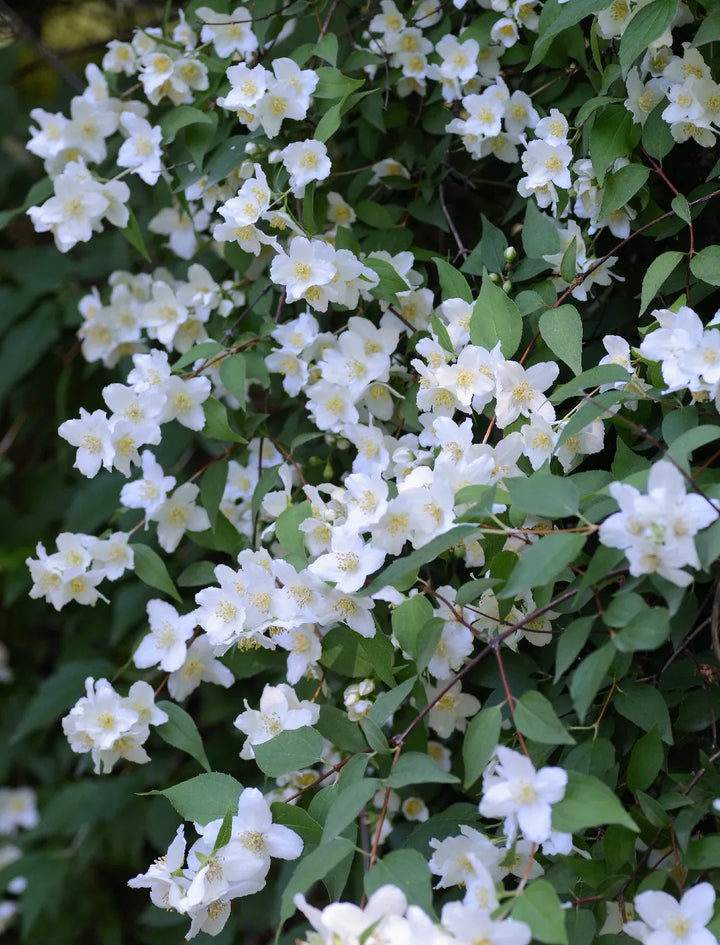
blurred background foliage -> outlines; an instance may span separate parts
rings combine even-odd
[[[112,605],[55,613],[43,602],[29,599],[30,578],[24,562],[39,540],[51,545],[62,530],[99,532],[115,512],[119,484],[115,475],[88,482],[72,466],[72,455],[57,435],[58,424],[84,403],[97,404],[110,375],[102,365],[83,361],[75,333],[80,322],[77,303],[95,285],[102,287],[111,271],[130,266],[130,247],[117,231],[108,232],[65,256],[58,253],[49,234],[36,234],[21,208],[38,201],[31,188],[43,176],[42,162],[25,150],[32,107],[68,113],[70,98],[85,86],[84,66],[100,60],[109,38],[129,38],[135,26],[161,24],[166,5],[148,2],[21,2],[0,4],[0,112],[3,116],[0,170],[0,409],[0,587],[2,639],[13,676],[13,686],[0,684],[0,786],[35,788],[43,822],[12,840],[24,850],[22,874],[28,878],[20,921],[4,932],[3,941],[70,943],[179,943],[185,923],[160,913],[125,885],[173,835],[178,820],[164,799],[141,799],[135,795],[178,774],[190,778],[199,771],[196,764],[169,750],[143,769],[121,772],[114,779],[100,779],[67,748],[58,721],[82,692],[86,675],[113,675],[116,665],[108,660],[109,645],[138,629],[150,591],[142,586],[118,587]],[[139,921],[143,911],[164,924],[156,928]]]

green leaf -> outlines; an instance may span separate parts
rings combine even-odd
[[[683,866],[689,870],[705,870],[714,869],[720,866],[720,835],[717,834],[690,841],[686,855],[683,859]]]
[[[663,98],[648,116],[643,126],[641,138],[643,147],[651,157],[661,160],[675,147],[676,143],[673,137],[669,126],[662,116],[668,103]]]
[[[245,356],[241,353],[237,353],[233,355],[225,358],[221,361],[219,371],[221,381],[230,393],[238,402],[241,408],[244,408],[246,400],[246,365]]]
[[[376,699],[368,715],[369,720],[381,727],[388,719],[402,704],[409,695],[413,688],[417,679],[417,676],[412,676],[391,690],[383,693]]]
[[[331,789],[337,793],[329,809],[326,818],[322,837],[324,841],[340,834],[355,819],[381,786],[380,780],[373,778],[363,778],[353,782],[342,790],[338,790],[337,785]]]
[[[288,827],[298,834],[305,844],[318,844],[321,842],[323,827],[306,811],[297,805],[283,802],[273,802],[271,808],[273,823]]]
[[[470,722],[464,737],[462,752],[465,776],[464,785],[466,789],[470,788],[482,775],[499,742],[500,731],[502,719],[502,710],[497,706],[492,706],[481,710]]]
[[[539,329],[542,337],[552,352],[561,360],[568,365],[575,374],[579,375],[582,370],[581,358],[583,329],[580,315],[575,307],[570,304],[563,304],[557,308],[545,311],[539,318]],[[575,278],[574,263],[573,265],[573,275],[568,279],[560,272],[565,281],[570,282]],[[571,246],[576,245],[573,240]]]
[[[703,45],[720,40],[720,9],[711,9],[709,15],[702,21],[692,42],[693,47],[697,48]]]
[[[162,137],[165,144],[171,143],[180,129],[193,124],[206,124],[210,126],[213,122],[212,113],[203,111],[196,107],[189,105],[176,105],[165,113],[159,124],[162,130]]]
[[[624,368],[613,364],[603,364],[587,370],[574,379],[554,389],[549,398],[552,404],[558,404],[569,398],[604,384],[610,384],[620,381],[629,381],[630,376]]]
[[[319,719],[315,726],[322,736],[326,738],[336,747],[354,753],[366,751],[367,745],[358,724],[349,720],[347,713],[334,706],[324,704],[320,709]]]
[[[471,343],[491,350],[499,340],[504,358],[511,358],[518,348],[522,333],[522,317],[518,308],[502,289],[490,280],[487,270],[483,270],[480,294],[474,306],[470,327]]]
[[[309,501],[304,501],[296,505],[291,506],[281,513],[275,523],[275,531],[277,539],[282,545],[286,552],[284,559],[289,561],[299,571],[307,565],[307,556],[304,544],[304,533],[299,529],[299,525],[311,515],[311,506]]]
[[[363,260],[364,264],[373,270],[379,277],[379,283],[371,291],[372,296],[386,301],[397,302],[395,296],[397,292],[407,291],[409,286],[392,265],[384,260],[370,257]]]
[[[343,75],[338,69],[329,67],[321,67],[315,70],[319,80],[313,95],[314,98],[323,99],[341,99],[360,88],[365,84],[363,79],[353,79]]]
[[[552,806],[552,829],[575,834],[580,833],[588,828],[608,824],[618,824],[638,833],[638,828],[633,819],[624,809],[613,791],[603,782],[593,776],[569,770],[567,787],[563,799]]]
[[[393,671],[393,664],[395,653],[395,647],[387,635],[379,629],[372,637],[359,636],[359,647],[364,652],[374,669],[374,674],[384,683],[393,688],[397,685]]]
[[[298,729],[282,731],[267,742],[253,746],[256,761],[261,770],[270,777],[276,778],[289,772],[313,765],[322,759],[323,739],[319,732],[307,725]]]
[[[697,449],[720,439],[720,426],[712,424],[705,424],[686,430],[674,438],[668,449],[668,455],[678,461],[685,461]]]
[[[206,163],[205,172],[210,184],[227,178],[232,171],[241,166],[246,157],[245,147],[249,139],[247,135],[235,135],[220,142],[218,146],[214,148]]]
[[[324,143],[337,131],[341,124],[342,108],[342,103],[338,102],[330,106],[320,119],[315,130],[314,139]]]
[[[393,227],[397,221],[395,216],[391,215],[389,211],[381,204],[377,202],[369,200],[358,201],[355,208],[358,218],[363,222],[377,229],[388,229]]]
[[[399,887],[405,894],[409,902],[419,906],[429,915],[434,915],[431,885],[432,878],[426,858],[416,850],[402,849],[389,852],[365,874],[364,887],[368,897],[383,886],[390,884]]]
[[[443,301],[455,298],[459,298],[466,302],[471,303],[473,299],[472,292],[466,280],[462,274],[445,260],[438,257],[433,257],[432,261],[437,267]]]
[[[215,565],[209,561],[198,561],[190,565],[181,572],[177,579],[177,585],[183,587],[204,587],[215,582]]]
[[[674,270],[684,255],[681,251],[667,251],[655,258],[648,268],[643,278],[639,314],[643,314],[650,303]]]
[[[590,133],[589,141],[590,155],[599,185],[603,186],[607,170],[612,166],[616,158],[628,156],[637,143],[640,135],[640,127],[633,124],[632,116],[623,105],[616,104],[609,106],[597,115]]]
[[[418,594],[404,601],[392,611],[391,622],[393,633],[403,650],[416,659],[419,633],[427,622],[433,617],[434,611],[429,601],[425,596]]]
[[[168,714],[168,721],[156,727],[156,731],[166,743],[185,752],[195,759],[209,774],[212,770],[208,761],[199,731],[194,720],[187,712],[174,702],[164,701],[159,701],[156,706]]]
[[[623,78],[627,75],[628,70],[638,56],[645,53],[650,44],[664,33],[672,24],[677,13],[678,5],[678,0],[653,0],[648,5],[637,10],[628,23],[620,40],[619,57]]]
[[[203,408],[205,416],[205,422],[202,433],[209,438],[226,442],[244,443],[248,442],[232,429],[229,424],[226,406],[213,397],[208,397],[203,404]]]
[[[111,678],[117,669],[109,661],[102,659],[82,659],[64,663],[48,678],[40,682],[32,698],[28,701],[20,720],[14,727],[11,738],[11,743],[16,743],[32,732],[42,729],[49,729],[61,716],[65,715],[84,693],[84,685],[86,678]]]
[[[559,269],[560,276],[568,284],[573,282],[577,273],[577,242],[573,238],[568,245],[562,257]]]
[[[627,784],[631,791],[644,791],[648,789],[655,779],[661,768],[664,760],[664,752],[658,727],[655,723],[651,729],[634,744],[627,770]]]
[[[513,477],[504,479],[503,486],[509,494],[513,507],[530,514],[555,518],[561,518],[578,514],[579,493],[572,479],[554,475],[540,470],[525,478]]]
[[[146,545],[132,542],[130,546],[134,556],[134,565],[133,569],[137,577],[144,583],[167,594],[179,602],[182,600],[167,570],[165,563],[155,551]]]
[[[628,202],[644,185],[648,178],[650,169],[646,165],[634,164],[628,164],[611,173],[606,177],[600,211],[600,216],[608,216],[625,206]]]
[[[228,774],[215,772],[207,774],[203,774],[163,790],[150,792],[165,796],[184,820],[196,822],[205,825],[211,821],[223,818],[228,810],[237,810],[239,797],[243,790],[242,784]]]
[[[481,276],[484,268],[491,272],[502,273],[506,263],[504,252],[508,245],[506,237],[502,230],[490,222],[485,216],[481,213],[482,235],[481,240],[475,247],[461,267],[461,272]]]
[[[641,650],[652,651],[664,644],[670,635],[670,615],[667,609],[659,607],[645,607],[635,616],[630,624],[613,637],[613,643],[617,650],[624,653],[628,653]]]
[[[578,618],[563,630],[557,644],[556,663],[554,680],[555,684],[561,678],[577,657],[586,643],[595,620],[594,616]]]
[[[208,515],[211,528],[215,529],[219,507],[224,491],[228,474],[228,463],[225,459],[211,464],[201,478],[200,487],[200,495],[202,504]]]
[[[413,577],[422,566],[437,559],[439,555],[446,551],[470,536],[477,537],[480,533],[475,525],[458,525],[402,558],[395,559],[392,563],[375,577],[371,584],[357,592],[361,596],[366,596],[375,593],[382,588],[389,585],[398,586],[408,578]]]
[[[645,731],[649,731],[653,726],[657,725],[662,741],[669,745],[673,744],[672,726],[667,705],[661,693],[655,687],[628,679],[624,679],[620,684],[613,698],[613,705],[619,714],[631,721]]]
[[[53,182],[47,177],[44,177],[40,180],[35,182],[29,190],[23,202],[20,206],[0,212],[0,229],[3,229],[9,222],[32,206],[39,206],[52,196],[54,192]]]
[[[452,784],[459,783],[459,778],[446,771],[428,755],[421,752],[410,751],[402,753],[392,768],[386,782],[387,786],[398,789],[411,785],[429,783],[443,783]]]
[[[534,200],[528,200],[526,206],[526,211],[521,235],[523,248],[528,257],[538,259],[557,252],[559,245],[559,238],[557,230],[550,217],[540,211]]]
[[[173,364],[172,369],[173,373],[178,373],[184,368],[193,364],[199,360],[207,361],[226,350],[224,346],[218,342],[214,341],[206,341],[194,346],[186,352]]]
[[[517,728],[527,737],[542,744],[575,744],[575,740],[569,733],[556,714],[550,702],[537,691],[529,690],[516,702],[514,717],[514,722]]]
[[[496,591],[497,598],[516,598],[533,587],[550,585],[571,562],[576,561],[585,543],[587,535],[575,533],[552,533],[542,537],[524,551],[513,570],[505,587]]]
[[[720,286],[720,246],[716,245],[712,245],[707,247],[695,255],[690,262],[690,269],[694,276],[699,280],[707,284],[715,286]]]
[[[611,642],[607,642],[601,647],[586,657],[574,672],[570,684],[569,689],[575,710],[581,723],[583,722],[587,711],[594,699],[614,659],[615,651]]]
[[[338,40],[336,34],[328,32],[314,47],[314,55],[330,63],[331,66],[336,66],[338,53]]]
[[[685,222],[689,224],[692,222],[691,211],[687,198],[681,194],[677,194],[671,202],[671,207],[676,214],[678,216]]]
[[[297,910],[294,901],[295,894],[306,894],[314,884],[325,877],[339,866],[342,860],[354,854],[355,846],[350,840],[338,837],[320,845],[317,849],[302,857],[295,867],[282,893],[279,921],[279,928]]]
[[[119,231],[130,245],[134,247],[145,259],[147,262],[151,262],[151,258],[147,249],[143,235],[135,215],[132,209],[128,208],[129,215],[128,220],[128,225]]]
[[[581,21],[584,17],[603,9],[608,5],[608,0],[573,0],[569,3],[562,4],[555,0],[545,0],[537,29],[538,37],[534,45],[530,59],[524,71],[528,71],[543,61],[552,41],[563,32]]]
[[[516,899],[511,914],[513,919],[527,923],[531,927],[533,939],[548,945],[569,945],[565,925],[565,912],[553,887],[546,880],[537,879],[526,887]]]

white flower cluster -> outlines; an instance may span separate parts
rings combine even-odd
[[[85,476],[93,479],[101,467],[119,469],[126,477],[131,475],[131,465],[141,465],[140,447],[146,444],[158,445],[161,440],[160,425],[175,420],[192,431],[201,431],[205,424],[205,416],[202,405],[211,393],[211,382],[207,377],[199,376],[185,379],[172,374],[166,353],[156,350],[148,354],[133,355],[134,368],[128,375],[129,385],[114,383],[103,388],[103,397],[112,414],[99,409],[90,414],[80,407],[80,418],[65,421],[59,426],[58,434],[78,449],[74,466]]]
[[[82,604],[94,606],[98,599],[107,600],[96,588],[103,579],[114,581],[121,577],[125,571],[133,567],[134,559],[132,546],[128,544],[129,534],[122,532],[117,532],[104,539],[80,533],[62,532],[56,539],[57,551],[49,555],[41,542],[36,547],[37,558],[27,558],[26,563],[34,583],[28,595],[32,598],[43,598],[58,611],[72,600]]]
[[[231,670],[216,658],[216,649],[206,637],[201,636],[193,639],[196,624],[193,614],[180,615],[173,606],[159,599],[149,600],[146,608],[150,630],[142,639],[133,656],[133,662],[139,668],[157,667],[168,673],[168,692],[173,699],[182,700],[203,682],[210,682],[228,689],[235,680]]]
[[[142,746],[149,736],[149,726],[162,724],[168,721],[168,714],[156,707],[152,688],[147,682],[137,681],[131,686],[127,697],[121,697],[107,680],[88,677],[85,682],[86,696],[79,699],[62,721],[63,730],[73,751],[80,754],[91,752],[95,774],[110,772],[117,761],[122,758],[140,764],[150,761],[150,757]]]
[[[425,945],[467,945],[481,941],[493,945],[529,945],[532,937],[530,927],[524,922],[509,918],[493,920],[488,909],[457,902],[447,904],[443,907],[439,926],[417,905],[409,905],[403,892],[396,886],[384,885],[372,894],[363,908],[347,902],[333,903],[321,910],[310,905],[302,895],[295,896],[295,905],[306,915],[314,930],[303,940],[305,945],[351,945],[368,940],[397,943],[421,942]]]
[[[656,574],[680,586],[688,586],[692,581],[692,576],[682,569],[686,567],[701,568],[693,536],[719,518],[720,509],[701,494],[686,494],[686,482],[678,468],[667,460],[660,460],[651,467],[645,495],[629,484],[616,482],[610,484],[609,491],[620,507],[620,511],[609,516],[601,525],[599,535],[601,542],[607,546],[622,549],[627,557],[631,575]]]
[[[85,360],[92,362],[101,359],[106,367],[114,367],[121,356],[147,352],[146,340],[156,341],[169,351],[184,353],[194,345],[208,339],[205,326],[213,312],[226,317],[235,307],[244,303],[244,296],[236,291],[230,282],[218,285],[204,266],[193,263],[188,269],[187,280],[180,280],[165,269],[157,269],[151,274],[116,271],[108,278],[111,289],[108,305],[103,304],[96,290],[80,299],[79,310],[84,320],[78,331]],[[166,364],[159,361],[155,368],[157,383],[169,374]]]
[[[174,29],[171,42],[164,40],[161,29],[155,28],[135,31],[131,42],[111,41],[102,63],[103,69],[111,73],[120,73],[130,76],[137,75],[147,98],[151,104],[156,105],[167,97],[173,105],[188,104],[194,100],[194,93],[206,90],[209,86],[207,66],[196,52],[197,38],[181,14],[180,21]],[[201,35],[202,42],[213,41],[212,27],[204,26]],[[214,17],[218,15],[207,8],[198,8],[196,15],[202,18],[204,11]],[[231,55],[236,47],[232,46],[226,55]],[[250,51],[257,47],[256,40]]]
[[[320,706],[308,700],[299,700],[293,689],[288,684],[281,684],[277,686],[265,685],[261,696],[258,710],[252,710],[244,699],[245,711],[239,714],[234,721],[233,725],[247,736],[239,756],[245,760],[255,759],[253,746],[263,744],[282,732],[313,725],[319,720]]]
[[[5,838],[14,836],[20,828],[28,830],[36,826],[39,821],[34,790],[28,787],[12,788],[2,787],[0,791],[0,870],[21,859],[22,851],[16,844],[5,842]],[[21,907],[16,898],[0,898],[0,936],[13,923]],[[28,882],[24,876],[17,875],[7,882],[6,891],[12,896],[21,896]]]
[[[714,147],[720,120],[720,85],[712,79],[711,70],[698,49],[684,42],[682,56],[674,55],[669,45],[656,42],[648,51],[639,68],[629,71],[626,81],[628,97],[624,104],[633,117],[634,122],[644,125],[650,113],[662,102],[668,101],[660,115],[669,126],[672,137],[678,144],[691,139],[703,147]]]
[[[102,185],[89,172],[82,158],[69,161],[53,182],[54,195],[40,206],[31,206],[27,211],[37,232],[52,232],[57,249],[61,252],[66,252],[78,242],[88,242],[94,233],[102,231],[104,219],[121,228],[127,225],[130,213],[125,205],[131,193],[123,181],[110,181]]]
[[[261,127],[268,138],[272,139],[279,135],[284,119],[303,120],[306,116],[319,80],[314,70],[303,70],[290,58],[275,58],[272,63],[272,72],[260,64],[249,68],[243,64],[229,66],[226,74],[231,86],[229,93],[217,99],[218,105],[235,113],[238,119],[252,131]],[[242,11],[249,17],[247,11]]]
[[[226,924],[233,899],[254,894],[265,887],[272,858],[291,860],[300,857],[303,847],[302,839],[290,828],[273,823],[270,808],[258,788],[245,788],[240,796],[236,815],[232,815],[229,837],[222,837],[223,819],[214,820],[204,825],[195,824],[199,837],[186,853],[184,826],[180,826],[166,854],[154,862],[146,872],[129,880],[128,885],[134,888],[149,888],[151,901],[159,908],[176,911],[191,918],[191,926],[184,938],[191,939],[200,931],[213,935],[218,934]]]
[[[648,360],[660,363],[663,379],[667,386],[665,393],[687,390],[691,392],[694,402],[714,402],[716,409],[720,409],[720,328],[720,310],[705,326],[695,311],[684,304],[675,311],[664,309],[656,309],[650,314],[660,326],[645,335],[639,349],[641,355]]]

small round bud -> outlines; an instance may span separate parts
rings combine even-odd
[[[501,283],[501,277],[499,273],[493,272],[489,274],[490,281],[497,285]]]
[[[517,252],[514,246],[507,246],[503,252],[503,256],[508,263],[511,263],[515,261],[517,257]]]
[[[513,284],[510,280],[505,280],[502,284],[502,289],[507,295],[511,292],[513,288]]]

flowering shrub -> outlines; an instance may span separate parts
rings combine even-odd
[[[67,112],[33,111],[28,149],[45,164],[26,211],[36,232],[49,234],[60,254],[118,228],[129,244],[126,267],[83,286],[77,333],[96,391],[60,417],[58,437],[72,448],[78,495],[93,498],[87,533],[66,522],[27,558],[29,596],[63,613],[82,613],[49,679],[13,718],[15,743],[62,730],[45,765],[8,767],[0,834],[24,827],[17,846],[0,848],[1,923],[20,913],[22,941],[38,941],[57,907],[63,871],[90,871],[106,854],[115,865],[109,895],[129,885],[106,940],[712,945],[720,934],[712,883],[719,880],[720,247],[713,148],[720,127],[720,17],[697,0],[431,0],[403,5],[193,2],[164,24],[112,42]],[[95,920],[84,910],[55,929],[55,942],[77,941]]]

